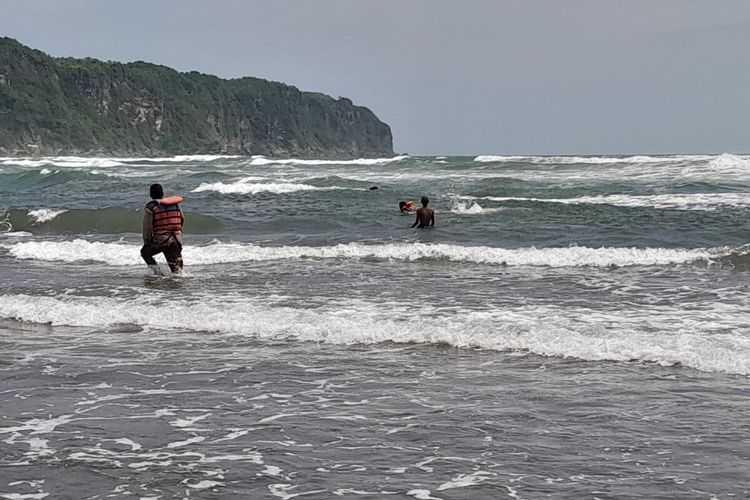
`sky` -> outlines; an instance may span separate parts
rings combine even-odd
[[[3,0],[0,33],[55,56],[91,57],[125,62],[143,59],[185,71],[193,70],[225,77],[254,76],[287,83],[302,89],[346,97],[372,110],[393,129],[395,152],[415,155],[739,153],[750,152],[750,1],[744,0],[94,0]]]

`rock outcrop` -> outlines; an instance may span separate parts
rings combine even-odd
[[[380,157],[393,155],[391,130],[368,109],[355,105],[347,98],[334,99],[321,93],[303,92],[292,86],[256,78],[223,79],[195,72],[181,73],[167,67],[143,62],[123,63],[86,59],[54,58],[7,38],[0,38],[0,155],[59,154],[158,155],[209,153],[311,157]]]

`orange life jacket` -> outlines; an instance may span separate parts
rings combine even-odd
[[[153,222],[153,233],[168,233],[182,230],[182,213],[178,203],[164,204],[156,202],[152,202]]]

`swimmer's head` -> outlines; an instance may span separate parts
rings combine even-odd
[[[424,196],[421,198],[421,202],[423,206],[427,206],[429,203],[429,198],[426,196]]]
[[[406,205],[406,202],[404,201],[400,201],[399,204],[399,209],[403,209]]]

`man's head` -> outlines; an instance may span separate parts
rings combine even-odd
[[[399,204],[399,209],[403,210],[406,205],[406,202],[404,201],[400,201]]]
[[[422,205],[426,207],[429,203],[429,199],[427,196],[423,196],[421,199],[421,201]]]
[[[158,184],[152,184],[150,187],[150,196],[152,199],[159,200],[163,198],[164,198],[164,194],[163,189],[161,185],[157,183]]]

